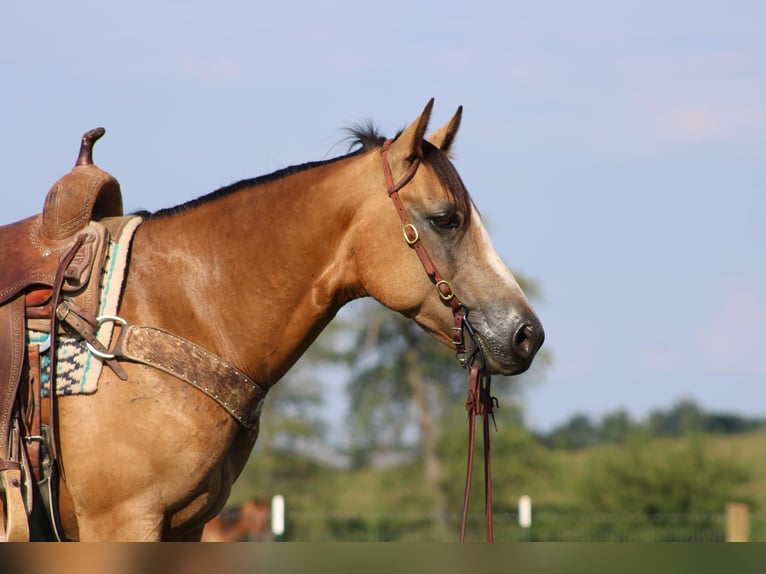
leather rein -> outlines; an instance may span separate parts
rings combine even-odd
[[[388,159],[388,152],[393,140],[385,140],[381,150],[382,166],[389,196],[392,200],[403,226],[402,230],[406,243],[415,250],[428,277],[435,286],[441,301],[452,309],[454,320],[452,331],[452,342],[455,347],[458,359],[462,366],[469,369],[469,381],[466,408],[468,415],[468,457],[460,535],[460,541],[464,542],[472,480],[475,438],[475,423],[477,415],[482,417],[484,466],[486,537],[488,542],[493,542],[489,420],[491,416],[494,424],[493,408],[498,402],[490,394],[491,377],[486,371],[486,359],[483,346],[479,336],[468,319],[468,310],[458,298],[452,286],[439,272],[425,247],[422,243],[417,229],[412,223],[399,196],[398,192],[413,179],[421,162],[419,158],[414,159],[409,169],[398,182],[394,182]],[[473,343],[473,351],[467,355],[464,332],[467,332]]]

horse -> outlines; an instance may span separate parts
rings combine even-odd
[[[60,479],[59,526],[66,539],[85,541],[199,541],[205,524],[223,508],[232,484],[243,469],[257,438],[263,397],[293,365],[345,303],[366,296],[415,321],[437,341],[475,357],[478,350],[485,372],[512,376],[527,371],[544,338],[543,327],[511,272],[498,255],[479,214],[449,155],[462,118],[461,106],[446,124],[426,137],[434,100],[430,101],[421,114],[391,141],[370,130],[356,130],[359,145],[341,157],[295,166],[261,177],[241,181],[176,207],[147,214],[135,233],[119,311],[120,325],[147,325],[192,343],[194,351],[180,351],[177,368],[194,369],[204,354],[258,389],[238,417],[165,367],[120,359],[124,377],[104,367],[95,394],[57,398]],[[462,337],[463,319],[470,315],[472,337]],[[204,370],[201,376],[216,377],[217,370]]]
[[[273,539],[269,529],[270,511],[270,500],[260,498],[253,498],[234,508],[224,510],[206,524],[203,531],[202,542],[266,541]]]

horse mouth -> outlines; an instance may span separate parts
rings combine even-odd
[[[510,376],[520,375],[528,370],[532,363],[531,359],[523,362],[508,360],[498,353],[491,353],[485,353],[486,362],[485,366],[489,373],[497,375]]]

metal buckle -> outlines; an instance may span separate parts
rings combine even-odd
[[[110,353],[106,353],[95,348],[89,341],[85,341],[86,346],[92,354],[104,360],[108,360],[116,358],[116,355]],[[111,321],[118,323],[122,325],[127,325],[127,321],[120,317],[115,315],[102,315],[97,317],[97,326],[100,327],[104,322]]]
[[[409,223],[404,225],[402,229],[405,240],[408,245],[412,246],[419,241],[419,234],[417,230],[413,224]],[[408,234],[408,229],[411,229],[414,234],[414,238],[412,240]]]
[[[448,281],[442,279],[438,281],[435,285],[440,298],[445,302],[449,302],[454,296],[454,291],[451,285]],[[441,289],[441,285],[446,285],[448,290],[445,294]]]
[[[43,342],[39,343],[38,352],[41,354],[46,352],[50,349],[51,341],[51,337],[49,333],[47,337]]]

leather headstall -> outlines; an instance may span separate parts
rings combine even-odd
[[[421,162],[420,158],[414,158],[408,170],[398,182],[394,181],[387,154],[394,140],[386,140],[381,149],[382,165],[388,193],[392,200],[403,226],[402,230],[406,242],[416,253],[428,277],[435,286],[441,301],[452,309],[454,320],[452,339],[461,365],[469,370],[468,396],[466,402],[466,408],[468,415],[468,457],[460,535],[460,542],[465,541],[465,536],[472,478],[475,437],[475,422],[477,415],[482,417],[484,466],[486,538],[488,542],[493,542],[489,418],[494,421],[493,408],[498,402],[490,394],[491,377],[486,371],[486,358],[482,341],[468,319],[468,310],[458,298],[451,284],[440,274],[422,241],[419,232],[410,219],[398,193],[403,188],[414,178]],[[474,347],[469,355],[466,351],[464,332],[468,332]]]

